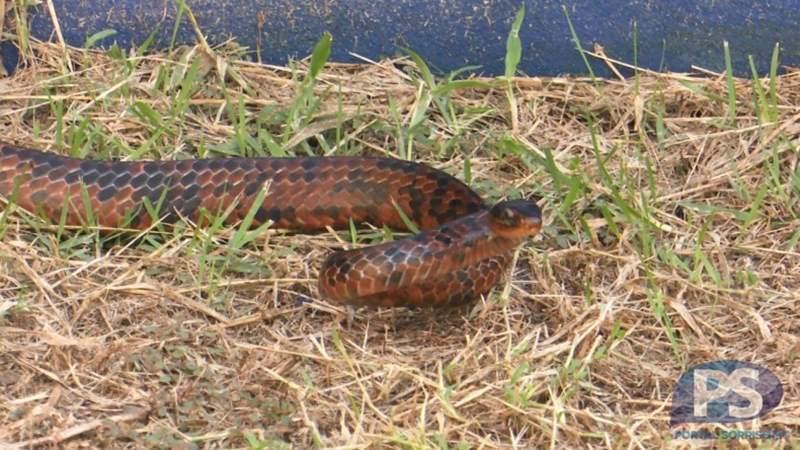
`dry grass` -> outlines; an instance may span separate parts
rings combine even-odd
[[[668,423],[672,386],[687,365],[731,357],[767,365],[786,385],[783,405],[765,418],[740,425],[744,429],[771,429],[800,432],[798,287],[800,275],[797,145],[800,140],[800,73],[778,78],[774,97],[759,100],[748,80],[735,80],[736,110],[729,109],[726,77],[641,74],[636,80],[515,79],[518,126],[514,127],[504,89],[471,88],[450,92],[451,117],[423,103],[426,91],[411,63],[403,60],[359,65],[326,65],[314,89],[319,105],[298,102],[305,68],[264,67],[238,60],[229,48],[217,62],[196,48],[144,57],[114,57],[70,49],[71,72],[60,46],[36,43],[28,67],[0,81],[0,137],[16,143],[95,157],[124,157],[143,149],[141,157],[172,158],[203,154],[218,145],[236,152],[238,139],[263,133],[254,148],[268,149],[267,131],[277,146],[293,152],[403,154],[413,140],[413,157],[460,176],[468,158],[474,188],[492,200],[514,192],[540,196],[548,227],[522,251],[512,277],[485,301],[452,312],[359,310],[349,322],[346,312],[314,298],[316,268],[329,249],[348,239],[345,235],[291,236],[272,230],[235,253],[235,266],[219,267],[233,230],[156,230],[127,240],[103,237],[87,229],[58,234],[18,209],[2,217],[0,268],[0,446],[34,442],[61,448],[94,447],[254,448],[367,447],[440,448],[650,448],[699,444],[673,440]],[[360,236],[364,244],[382,235],[366,230]],[[424,114],[417,128],[407,126],[420,108]],[[189,61],[201,61],[194,80]]]

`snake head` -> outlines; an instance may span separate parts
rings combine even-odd
[[[540,231],[542,224],[541,210],[535,202],[529,200],[520,199],[500,202],[493,206],[489,212],[489,219],[490,227],[497,236],[510,239],[519,239],[535,235]]]

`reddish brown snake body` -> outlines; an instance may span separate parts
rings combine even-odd
[[[534,201],[510,200],[488,207],[474,191],[454,177],[426,165],[389,158],[363,157],[225,158],[151,161],[103,161],[74,158],[0,143],[0,195],[22,207],[58,223],[66,206],[66,225],[85,225],[84,192],[88,194],[97,226],[142,229],[151,225],[151,214],[142,206],[145,198],[153,205],[161,204],[163,222],[168,223],[184,218],[197,222],[203,209],[214,214],[235,205],[227,219],[230,224],[244,218],[262,188],[268,190],[263,204],[257,209],[255,224],[271,220],[274,227],[305,232],[348,228],[351,221],[408,230],[396,208],[400,208],[421,231],[414,236],[373,246],[331,253],[321,266],[318,286],[321,297],[339,304],[394,306],[434,306],[462,304],[488,292],[502,278],[515,248],[541,228],[541,213]]]

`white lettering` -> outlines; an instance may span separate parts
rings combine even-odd
[[[708,403],[722,398],[731,390],[748,401],[748,406],[729,405],[728,414],[733,417],[744,418],[755,416],[761,409],[763,405],[763,398],[759,392],[743,383],[743,379],[758,379],[758,370],[750,368],[738,368],[729,375],[722,371],[706,369],[698,369],[694,371],[694,416],[699,417],[708,417]]]

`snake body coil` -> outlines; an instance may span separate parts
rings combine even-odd
[[[465,302],[489,291],[501,278],[508,265],[511,252],[528,237],[537,233],[541,225],[541,214],[535,203],[524,200],[505,201],[488,208],[477,194],[454,177],[425,165],[389,158],[367,157],[225,158],[166,161],[102,161],[72,158],[46,152],[18,147],[0,142],[0,194],[21,207],[58,223],[65,214],[66,225],[86,225],[87,198],[96,226],[144,229],[151,225],[151,215],[144,206],[146,198],[151,205],[160,205],[160,218],[167,224],[183,218],[200,222],[203,209],[213,214],[231,210],[226,222],[234,223],[246,216],[262,189],[267,189],[263,204],[256,208],[255,223],[274,222],[273,227],[304,232],[349,228],[350,221],[407,230],[398,208],[422,231],[418,235],[379,245],[332,253],[321,266],[318,289],[322,297],[335,302],[356,305],[406,306],[451,305]]]

